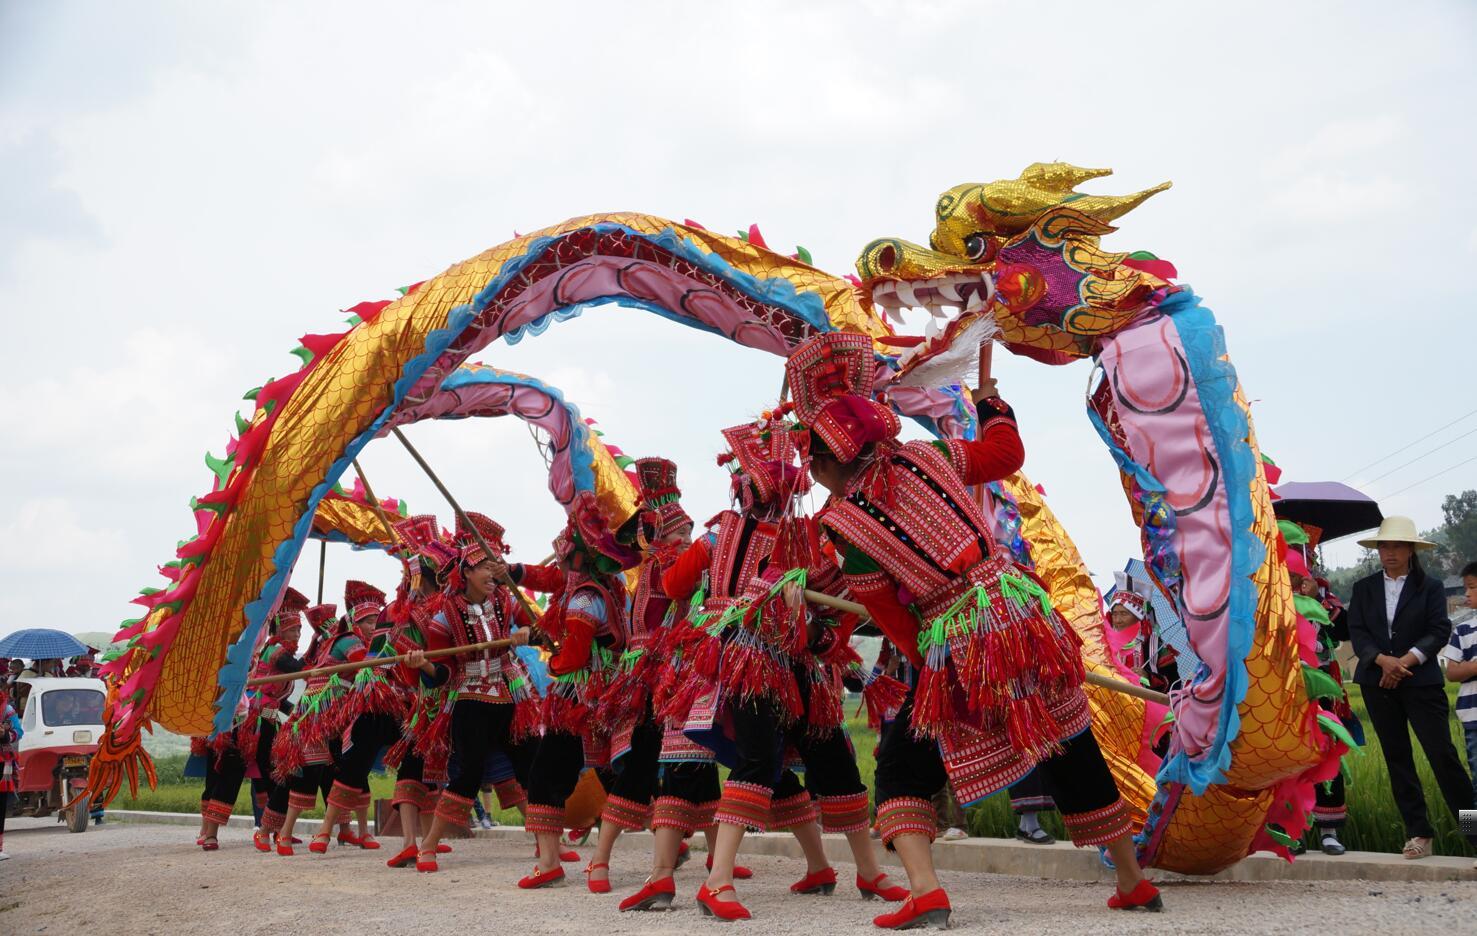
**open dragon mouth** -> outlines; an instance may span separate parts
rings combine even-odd
[[[908,308],[922,308],[936,318],[949,318],[959,314],[980,312],[987,308],[995,297],[995,283],[989,272],[952,273],[919,280],[884,279],[874,283],[871,288],[873,303],[895,322],[902,324],[900,312]]]
[[[989,271],[946,273],[918,280],[882,279],[870,284],[874,305],[896,323],[903,324],[902,309],[921,308],[931,314],[922,336],[906,342],[897,359],[897,383],[907,386],[940,387],[960,383],[973,377],[977,369],[980,343],[991,341],[1000,330],[990,309],[996,297],[995,281]]]

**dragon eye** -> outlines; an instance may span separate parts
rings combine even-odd
[[[994,259],[998,250],[995,239],[985,234],[977,232],[965,237],[964,244],[967,258],[972,262],[978,263],[987,262]]]

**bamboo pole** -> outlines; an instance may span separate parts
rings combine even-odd
[[[320,551],[318,573],[317,596],[317,604],[322,606],[326,561],[326,540],[320,540]]]
[[[352,464],[357,475],[364,488],[368,500],[374,512],[381,523],[388,538],[388,544],[392,546],[397,542],[398,538],[390,522],[372,488],[362,468],[355,457]]]
[[[377,657],[292,673],[285,673],[249,679],[246,684],[248,688],[265,685],[276,684],[376,667],[393,665],[405,662],[408,656],[403,654],[390,657]],[[431,659],[486,650],[501,650],[513,646],[512,639],[505,638],[496,640],[425,652],[425,658]]]
[[[1169,696],[1122,680],[1087,671],[1085,681],[1100,687],[1145,700],[1165,704],[1169,703]],[[805,596],[808,601],[860,616],[864,618],[868,617],[866,607],[860,604],[806,589]]]
[[[458,502],[418,451],[405,436],[398,427],[393,427],[391,431],[426,474],[433,484],[447,501],[464,527],[471,531],[472,535],[489,557],[500,556],[490,546],[471,522]],[[502,584],[506,585],[521,604],[528,615],[536,621],[541,617],[541,613],[505,572],[501,579]]]

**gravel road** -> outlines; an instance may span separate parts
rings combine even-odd
[[[320,934],[499,931],[532,934],[589,934],[702,933],[722,925],[699,917],[691,898],[701,880],[697,861],[678,872],[679,899],[671,913],[618,914],[614,904],[643,881],[648,857],[639,841],[614,856],[613,895],[589,895],[574,864],[568,887],[524,893],[514,883],[531,865],[531,846],[504,841],[460,840],[434,876],[391,870],[382,865],[387,853],[334,848],[326,855],[282,858],[253,851],[246,831],[227,830],[221,851],[205,854],[193,845],[194,829],[180,826],[112,824],[74,835],[46,820],[10,820],[5,843],[13,859],[0,864],[0,932],[12,936],[37,933],[74,934],[97,928],[113,933],[251,936],[299,931]],[[1477,932],[1477,888],[1470,883],[1179,883],[1165,887],[1165,914],[1116,913],[1106,910],[1107,885],[959,872],[942,874],[954,906],[954,927],[974,933],[1155,934],[1325,933],[1348,926],[1381,933]],[[804,871],[792,859],[756,856],[744,860],[757,872],[739,891],[756,918],[739,932],[827,936],[840,932],[865,934],[880,904],[862,902],[848,885],[829,898],[791,896],[786,886]],[[323,903],[323,916],[306,908]]]

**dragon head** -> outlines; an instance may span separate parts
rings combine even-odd
[[[1098,246],[1099,237],[1115,229],[1109,224],[1170,185],[1166,183],[1126,196],[1089,195],[1074,191],[1083,181],[1111,174],[1111,170],[1082,168],[1063,163],[1036,163],[1015,179],[957,185],[940,195],[936,205],[936,223],[927,248],[898,238],[876,239],[864,248],[855,265],[875,304],[888,313],[918,305],[939,316],[958,310],[952,326],[965,319],[993,317],[1001,340],[1015,351],[1058,364],[1092,353],[1098,337],[1119,330],[1139,313],[1151,293],[1167,282],[1132,262],[1127,254],[1105,252]]]

